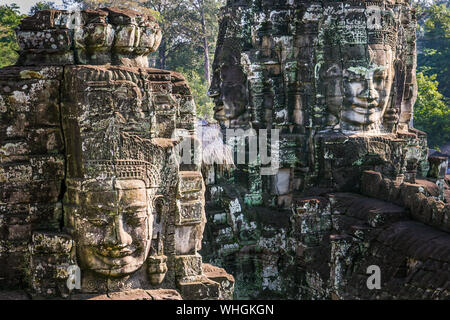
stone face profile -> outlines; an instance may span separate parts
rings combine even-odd
[[[209,165],[206,189],[207,236],[204,242],[203,257],[225,268],[236,277],[236,298],[347,299],[446,299],[449,294],[448,282],[450,256],[448,180],[445,176],[446,159],[428,158],[426,134],[412,127],[411,119],[417,94],[416,73],[416,14],[410,1],[396,0],[362,1],[344,1],[230,0],[220,12],[220,27],[213,66],[213,77],[209,93],[215,102],[215,118],[220,122],[224,142],[233,141],[235,167],[224,173]],[[254,140],[275,146],[269,151],[280,156],[270,176],[263,171],[272,164],[263,163],[264,151],[259,143],[256,161],[247,161],[256,148]],[[368,272],[374,265],[381,269],[381,289],[372,291],[367,285]]]
[[[175,148],[181,140],[195,140],[196,109],[189,87],[182,75],[169,71],[148,68],[148,54],[156,50],[161,40],[161,30],[153,18],[128,10],[107,8],[77,12],[45,10],[23,20],[17,31],[20,53],[18,65],[0,69],[1,132],[0,195],[1,238],[0,243],[0,289],[27,289],[32,296],[83,299],[116,292],[117,298],[143,298],[228,299],[232,297],[234,279],[222,269],[204,265],[199,253],[205,223],[203,178],[197,165],[182,164]],[[68,285],[79,281],[79,286]]]

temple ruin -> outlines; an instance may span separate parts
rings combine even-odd
[[[412,118],[416,95],[416,16],[409,0],[348,1],[229,0],[220,13],[220,25],[209,95],[214,101],[217,126],[204,127],[197,125],[196,106],[184,76],[175,72],[149,68],[147,56],[158,48],[163,32],[153,18],[130,10],[108,8],[76,12],[45,10],[23,20],[17,31],[20,53],[17,65],[0,69],[0,298],[4,292],[24,298],[111,299],[448,299],[450,288],[450,178],[446,176],[447,158],[428,157],[427,134],[412,127]],[[203,140],[203,163],[194,159]],[[371,280],[371,272],[381,272],[379,283]],[[191,149],[180,158],[180,146]]]
[[[159,46],[163,34],[154,18],[133,11],[107,8],[77,12],[54,10],[41,11],[23,20],[17,32],[21,55],[17,65],[0,69],[1,124],[0,205],[0,287],[7,289],[25,289],[33,297],[86,299],[103,295],[149,299],[229,299],[233,291],[233,278],[222,269],[203,264],[199,252],[205,223],[203,178],[197,165],[185,165],[178,160],[175,147],[182,140],[196,139],[196,109],[190,90],[183,76],[174,72],[149,68],[147,56]]]
[[[450,227],[449,180],[445,175],[447,159],[428,158],[426,134],[412,127],[411,120],[417,94],[416,79],[416,17],[410,1],[230,1],[220,12],[220,28],[213,67],[213,79],[209,93],[215,102],[215,117],[220,123],[224,141],[233,141],[235,155],[245,146],[247,160],[251,158],[252,142],[260,139],[275,142],[272,154],[279,154],[277,170],[270,174],[262,172],[272,165],[264,161],[266,150],[259,149],[256,159],[239,163],[224,173],[212,167],[206,189],[207,224],[202,255],[236,276],[236,298],[327,299],[442,299],[449,296]],[[368,288],[367,281],[374,266],[382,272],[380,289]]]

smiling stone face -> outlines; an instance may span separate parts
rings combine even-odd
[[[232,291],[232,278],[224,288],[204,274],[200,250],[206,218],[204,208],[204,185],[199,162],[188,162],[177,147],[183,140],[198,146],[196,108],[190,88],[183,75],[171,71],[148,68],[148,54],[156,50],[161,40],[161,30],[153,18],[131,10],[106,8],[94,10],[44,10],[24,19],[16,30],[20,49],[18,65],[0,69],[0,287],[26,289],[35,298],[85,298],[84,294],[106,294],[124,299],[155,298],[149,291],[165,288],[177,297],[179,289],[185,299],[221,299]],[[2,246],[5,239],[17,242],[20,247],[9,255]],[[2,217],[11,212],[11,219]]]
[[[341,126],[343,130],[354,131],[367,131],[376,130],[380,127],[382,118],[388,106],[390,98],[394,75],[392,49],[387,50],[369,50],[370,54],[370,59],[367,64],[349,66],[343,70],[342,76],[344,95],[341,117]]]
[[[144,86],[134,70],[129,68],[106,68],[85,66],[71,70],[70,85],[83,93],[78,95],[78,101],[72,101],[72,97],[66,97],[67,103],[63,113],[64,124],[67,132],[67,151],[69,155],[67,179],[67,195],[64,203],[71,233],[75,241],[77,249],[77,260],[82,270],[95,273],[94,279],[99,275],[107,277],[122,278],[141,269],[149,254],[151,243],[153,226],[152,203],[154,192],[162,184],[159,174],[167,152],[150,141],[149,118],[147,102],[141,88]]]
[[[385,51],[379,50],[370,51],[371,58],[366,60],[350,61],[342,68],[341,63],[331,63],[325,66],[323,74],[325,103],[328,111],[328,125],[334,128],[339,128],[345,131],[354,132],[379,130],[381,125],[382,119],[389,105],[390,101],[394,77],[393,60],[393,54],[391,49]]]
[[[88,269],[105,276],[118,277],[133,273],[141,267],[147,258],[149,252],[152,232],[153,219],[145,183],[140,180],[120,180],[103,185],[99,191],[99,185],[95,186],[95,190],[80,193],[80,209],[74,216],[74,222],[76,231],[78,255],[82,267]]]
[[[209,96],[214,99],[215,107],[214,111],[215,111],[214,115],[215,119],[222,122],[236,119],[244,113],[248,104],[248,97],[246,81],[246,76],[243,71],[241,66],[237,65],[223,63],[214,71],[212,85],[209,92]]]
[[[394,68],[396,61],[396,52],[389,44],[364,44],[342,45],[341,52],[344,48],[346,53],[332,57],[327,57],[324,63],[320,66],[319,81],[320,92],[323,96],[327,111],[327,128],[349,133],[372,132],[380,132],[383,128],[383,119],[386,112],[392,104],[394,82],[396,74]]]

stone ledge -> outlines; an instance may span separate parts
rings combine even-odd
[[[202,267],[204,275],[209,279],[220,284],[221,290],[221,299],[228,300],[233,300],[233,295],[235,280],[233,276],[225,271],[225,269],[221,268],[208,264],[203,264]]]
[[[362,173],[361,182],[361,192],[363,195],[387,201],[403,207],[411,211],[411,218],[415,220],[439,229],[443,231],[450,232],[450,205],[439,200],[431,196],[429,191],[430,187],[427,183],[423,185],[419,184],[403,183],[399,185],[387,178],[383,178],[381,173],[373,171],[366,171]]]
[[[166,289],[154,290],[147,290],[138,289],[122,292],[116,292],[108,294],[101,295],[95,294],[79,294],[71,296],[71,300],[182,300],[181,295],[175,290]]]

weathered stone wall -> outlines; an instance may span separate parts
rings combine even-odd
[[[449,253],[450,239],[448,233],[437,230],[445,228],[449,206],[417,190],[425,187],[406,183],[399,186],[395,203],[401,203],[403,198],[410,204],[409,198],[414,197],[430,202],[423,206],[420,213],[385,201],[377,200],[353,193],[319,193],[314,196],[296,197],[291,210],[244,206],[237,213],[230,201],[230,208],[207,207],[208,220],[202,255],[209,261],[224,267],[236,277],[236,298],[337,299],[415,299],[448,298]],[[367,268],[372,265],[380,266],[382,278],[381,290],[368,290],[366,284],[368,277]],[[395,201],[387,196],[381,196],[383,200]],[[427,220],[417,217],[422,211]],[[410,219],[426,222],[428,226]],[[368,171],[364,176],[372,174]],[[220,202],[226,197],[221,196]]]
[[[65,169],[64,164],[64,144],[60,122],[60,93],[63,71],[61,67],[33,67],[28,68],[10,67],[0,70],[1,118],[1,162],[0,166],[1,194],[1,239],[0,243],[1,269],[0,281],[2,288],[25,282],[26,267],[29,251],[28,247],[34,230],[45,229],[51,231],[59,231],[62,217],[62,192]]]
[[[417,93],[416,83],[415,12],[408,1],[228,1],[222,11],[210,93],[216,104],[215,115],[221,126],[225,142],[232,129],[248,130],[236,140],[249,151],[250,137],[255,134],[261,139],[260,129],[269,130],[269,143],[274,137],[270,130],[279,130],[280,169],[271,175],[263,174],[264,165],[260,162],[238,164],[224,174],[216,170],[214,178],[208,180],[206,196],[207,224],[202,254],[206,259],[224,267],[236,277],[236,297],[241,298],[280,298],[305,299],[446,298],[449,294],[449,253],[447,185],[443,176],[430,177],[427,171],[439,171],[432,161],[429,165],[426,134],[411,127],[410,120]],[[366,284],[370,264],[381,267],[382,290],[369,290]]]
[[[383,199],[408,209],[412,218],[425,224],[446,232],[450,232],[450,206],[440,200],[439,186],[428,180],[416,180],[416,184],[408,183],[404,183],[400,185],[396,184],[387,178],[383,178],[381,174],[377,172],[365,171],[362,176],[361,186],[361,193],[368,196],[379,199]],[[448,190],[448,183],[445,183],[445,189]],[[448,196],[443,200],[447,202],[449,198]]]
[[[266,129],[270,140],[270,130],[275,129],[279,132],[280,172],[268,178],[260,175],[263,165],[256,163],[236,169],[247,190],[243,201],[253,205],[283,204],[288,208],[294,191],[302,191],[318,186],[347,191],[358,189],[359,176],[363,170],[380,170],[394,180],[410,171],[426,169],[427,152],[425,134],[408,127],[412,108],[416,97],[415,18],[413,9],[405,1],[350,2],[276,1],[230,1],[221,11],[220,30],[213,68],[213,76],[210,93],[216,104],[215,116],[223,128],[250,130]],[[246,143],[242,137],[240,143]]]
[[[0,69],[0,211],[0,289],[26,289],[34,297],[91,298],[97,294],[108,294],[110,298],[144,296],[148,299],[157,299],[159,295],[195,299],[228,299],[232,297],[234,279],[222,269],[203,264],[199,253],[205,222],[203,178],[198,165],[181,163],[175,146],[182,140],[196,140],[196,106],[184,76],[174,72],[148,68],[147,55],[156,50],[161,40],[161,31],[154,19],[133,11],[107,8],[77,12],[45,10],[23,20],[17,31],[20,50],[19,65]],[[69,288],[67,284],[74,265],[81,268],[80,288]]]

